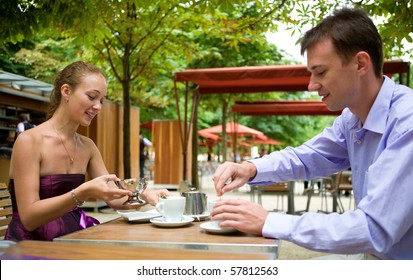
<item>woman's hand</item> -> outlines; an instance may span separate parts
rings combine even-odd
[[[127,196],[132,195],[131,191],[125,189],[121,189],[116,186],[114,182],[120,180],[116,175],[112,174],[106,174],[108,175],[103,175],[86,182],[77,188],[76,187],[75,193],[79,200],[84,201],[90,199],[95,199],[107,202],[113,200],[121,198]]]

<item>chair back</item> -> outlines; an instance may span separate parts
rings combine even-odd
[[[266,185],[262,185],[262,191],[267,192],[288,192],[288,182],[283,182],[279,183],[275,183]]]
[[[351,172],[347,171],[341,171],[339,174],[337,182],[337,186],[339,191],[352,191],[353,187],[352,185]]]
[[[0,183],[0,239],[4,239],[5,234],[8,226],[11,220],[12,212],[12,203],[9,191],[8,190],[6,183]]]

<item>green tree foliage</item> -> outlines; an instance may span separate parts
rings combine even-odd
[[[29,48],[33,48],[34,44],[26,40],[23,41],[16,44],[0,42],[0,69],[9,72],[26,76],[30,76],[28,73],[30,69],[30,65],[28,65],[24,62],[20,63],[16,61],[10,59],[21,49]]]
[[[27,76],[53,84],[55,75],[58,69],[63,69],[68,63],[72,62],[84,54],[81,48],[74,44],[72,39],[64,39],[54,40],[50,38],[39,37],[33,39],[33,45],[27,48],[20,48],[10,59],[14,62],[24,65],[29,66],[26,72]]]
[[[410,48],[405,49],[408,43],[413,43],[413,23],[412,19],[413,13],[413,5],[412,1],[406,0],[357,0],[359,1],[351,0],[334,1],[328,0],[320,0],[318,1],[295,1],[294,9],[295,13],[291,13],[286,19],[286,22],[290,24],[291,29],[295,32],[302,32],[304,26],[312,26],[329,14],[335,9],[343,7],[358,7],[363,9],[371,15],[377,26],[379,31],[382,36],[387,59],[408,56],[412,59],[413,53]]]
[[[15,43],[34,38],[37,34],[42,33],[48,34],[51,37],[64,34],[68,30],[73,29],[74,33],[81,29],[92,27],[94,20],[93,0],[61,0],[57,1],[43,0],[2,0],[0,3],[0,23],[0,35],[3,41],[8,42]]]

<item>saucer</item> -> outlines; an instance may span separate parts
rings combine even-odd
[[[204,212],[204,213],[197,215],[186,215],[187,217],[191,217],[195,219],[195,221],[200,221],[205,220],[210,217],[210,213],[208,212]]]
[[[222,234],[235,232],[238,231],[234,228],[230,227],[222,227],[224,228],[219,227],[215,221],[211,221],[213,222],[206,222],[201,224],[200,227],[206,231],[210,233],[218,233]]]
[[[116,212],[121,216],[121,217],[129,222],[133,222],[137,223],[142,222],[149,222],[151,218],[161,217],[161,214],[159,213],[155,210],[150,210],[145,212],[135,211],[136,210],[130,211],[124,211],[120,210]]]
[[[178,222],[168,222],[164,221],[163,217],[159,217],[150,219],[150,222],[157,226],[162,227],[181,227],[187,225],[195,220],[193,219],[195,218],[187,216],[183,216],[182,220]]]

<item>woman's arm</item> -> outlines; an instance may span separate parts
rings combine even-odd
[[[88,167],[88,173],[92,178],[103,175],[108,174],[108,172],[104,163],[101,155],[98,149],[94,143],[88,138],[87,144],[88,148],[92,153],[92,155]],[[155,190],[147,189],[142,195],[142,199],[148,203],[154,206],[158,201],[158,197],[161,195],[168,196],[171,194],[165,189],[159,190]],[[126,205],[122,204],[129,198],[127,196],[123,196],[123,197],[116,199],[109,200],[101,199],[107,203],[111,208],[118,210],[122,210],[135,209],[139,208],[144,205]],[[108,185],[110,189],[118,189],[114,182],[109,182]]]

